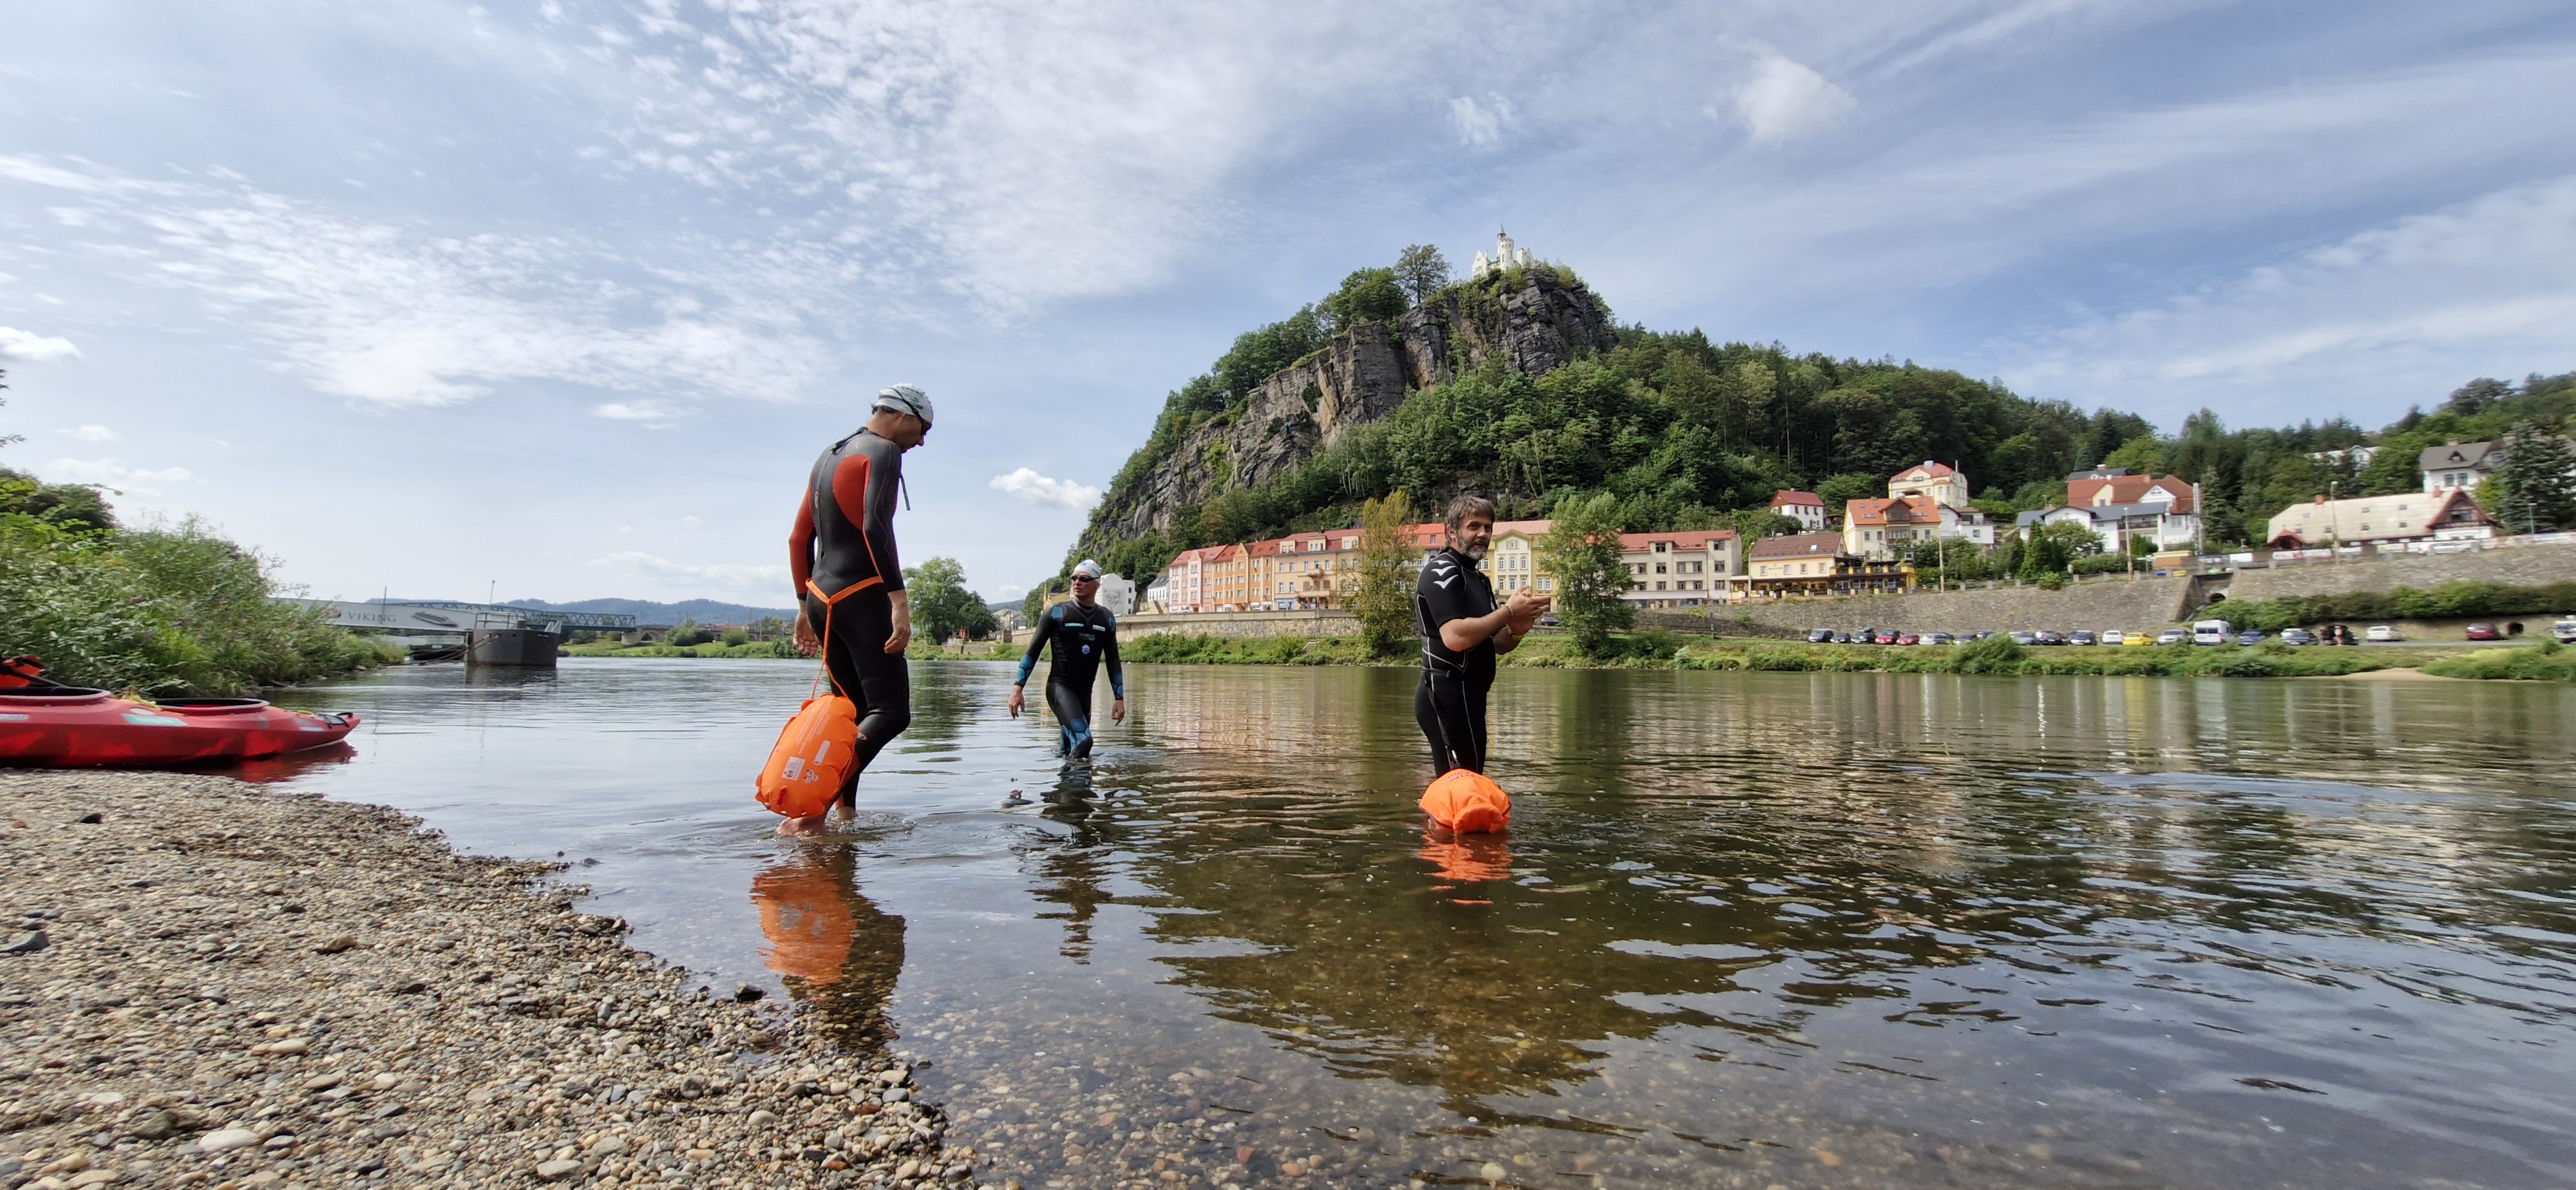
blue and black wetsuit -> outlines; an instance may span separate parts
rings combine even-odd
[[[908,666],[903,655],[883,652],[893,630],[891,594],[904,588],[892,523],[901,479],[901,447],[864,429],[828,448],[815,463],[790,536],[791,571],[808,620],[824,639],[824,660],[834,688],[856,706],[860,736],[841,802],[852,805],[858,774],[910,721]]]
[[[1415,603],[1422,644],[1423,670],[1415,698],[1415,715],[1432,748],[1435,776],[1459,768],[1483,772],[1487,740],[1487,701],[1496,673],[1496,648],[1490,639],[1460,653],[1442,643],[1440,627],[1449,621],[1490,615],[1497,606],[1488,580],[1470,557],[1445,547],[1429,556],[1418,579]]]
[[[1117,650],[1114,614],[1097,604],[1085,608],[1074,599],[1047,608],[1040,618],[1027,652],[1020,663],[1015,685],[1025,686],[1043,648],[1053,645],[1045,697],[1060,726],[1062,749],[1068,757],[1087,757],[1091,751],[1090,704],[1096,673],[1105,664],[1114,698],[1123,699],[1123,672]]]

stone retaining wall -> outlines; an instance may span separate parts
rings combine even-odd
[[[2163,578],[2121,579],[2078,583],[2055,593],[2031,586],[1960,591],[1758,602],[1717,609],[1715,624],[1720,635],[1776,635],[1778,629],[1806,630],[1824,628],[1847,631],[1866,626],[1905,632],[2107,629],[2162,629],[2182,615],[2193,580],[2180,576]],[[1751,626],[1752,632],[1734,627],[1740,623]]]
[[[1117,635],[1122,644],[1156,634],[1207,635],[1233,638],[1258,638],[1280,636],[1315,638],[1359,636],[1361,628],[1357,617],[1345,610],[1305,610],[1276,612],[1154,614],[1145,612],[1119,618]]]
[[[2492,549],[2441,555],[2386,556],[2365,560],[2284,564],[2275,569],[2240,570],[2225,590],[2230,600],[2384,591],[2400,587],[2428,589],[2446,582],[2470,580],[2525,586],[2576,581],[2576,545],[2554,544]]]

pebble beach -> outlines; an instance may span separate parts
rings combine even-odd
[[[210,1188],[388,1186],[925,1186],[974,1182],[974,1153],[948,1144],[942,1109],[913,1100],[913,1069],[871,1044],[846,1045],[775,1001],[708,994],[679,969],[626,946],[622,920],[579,913],[562,864],[466,857],[401,813],[203,775],[77,771],[0,772],[0,861],[7,873],[0,997],[0,1187],[181,1186]]]

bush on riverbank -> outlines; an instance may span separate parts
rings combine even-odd
[[[2401,587],[2379,592],[2359,592],[2240,601],[2231,600],[2205,609],[2208,614],[2225,618],[2239,626],[2273,633],[2292,626],[2310,626],[2339,621],[2456,619],[2481,616],[2550,615],[2576,611],[2576,582],[2523,586],[2466,580],[2441,584],[2429,590]]]
[[[737,644],[709,643],[690,645],[675,645],[664,643],[650,643],[627,646],[610,643],[568,645],[559,649],[563,655],[585,657],[789,658],[801,657],[791,641],[763,641]]]
[[[0,513],[0,655],[36,654],[58,682],[159,696],[222,696],[400,661],[403,653],[389,644],[332,627],[320,614],[278,601],[272,561],[221,537],[193,519],[168,530],[106,531],[22,512]]]
[[[2423,672],[2439,676],[2460,678],[2576,682],[2576,653],[2551,641],[2534,648],[2498,648],[2486,649],[2428,664],[2422,667]]]

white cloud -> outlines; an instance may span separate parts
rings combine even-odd
[[[2295,418],[2288,393],[2334,391],[2346,398],[2423,399],[2476,374],[2507,375],[2566,367],[2576,337],[2576,176],[2489,194],[2468,203],[2395,221],[2159,305],[2066,328],[2007,353],[2006,378],[2035,390],[2081,392],[2088,399],[2218,406],[2250,417]]]
[[[1774,53],[1757,61],[1750,79],[1736,89],[1733,96],[1737,118],[1745,124],[1755,143],[1774,144],[1830,129],[1843,121],[1857,104],[1852,96],[1809,67]]]
[[[609,420],[645,423],[651,429],[673,429],[677,420],[694,415],[695,409],[679,408],[664,402],[646,400],[631,402],[611,402],[592,406],[589,411],[593,416]]]
[[[700,565],[680,563],[641,551],[621,551],[593,560],[592,565],[609,568],[666,588],[773,593],[785,589],[790,574],[785,566],[720,563]]]
[[[108,427],[94,424],[86,424],[62,430],[60,432],[79,441],[94,443],[110,442],[119,440],[120,436]]]
[[[1007,584],[996,588],[995,601],[1015,601],[1024,598],[1028,589],[1023,586]]]
[[[1059,480],[1044,476],[1027,467],[1021,467],[1008,474],[994,477],[988,484],[990,488],[1007,492],[1033,505],[1048,506],[1078,511],[1096,502],[1103,495],[1100,489],[1068,480]]]
[[[66,338],[48,337],[6,326],[0,326],[0,357],[35,362],[49,362],[78,357],[81,353],[75,345]]]
[[[159,496],[163,490],[154,485],[183,481],[191,478],[191,472],[185,467],[140,469],[128,466],[121,460],[113,458],[90,460],[59,458],[44,468],[44,476],[53,482],[90,483],[105,485],[130,494]]]
[[[1483,100],[1470,96],[1461,96],[1449,100],[1449,114],[1451,127],[1460,144],[1473,149],[1486,149],[1496,146],[1516,122],[1512,105],[1501,95],[1489,95]]]

